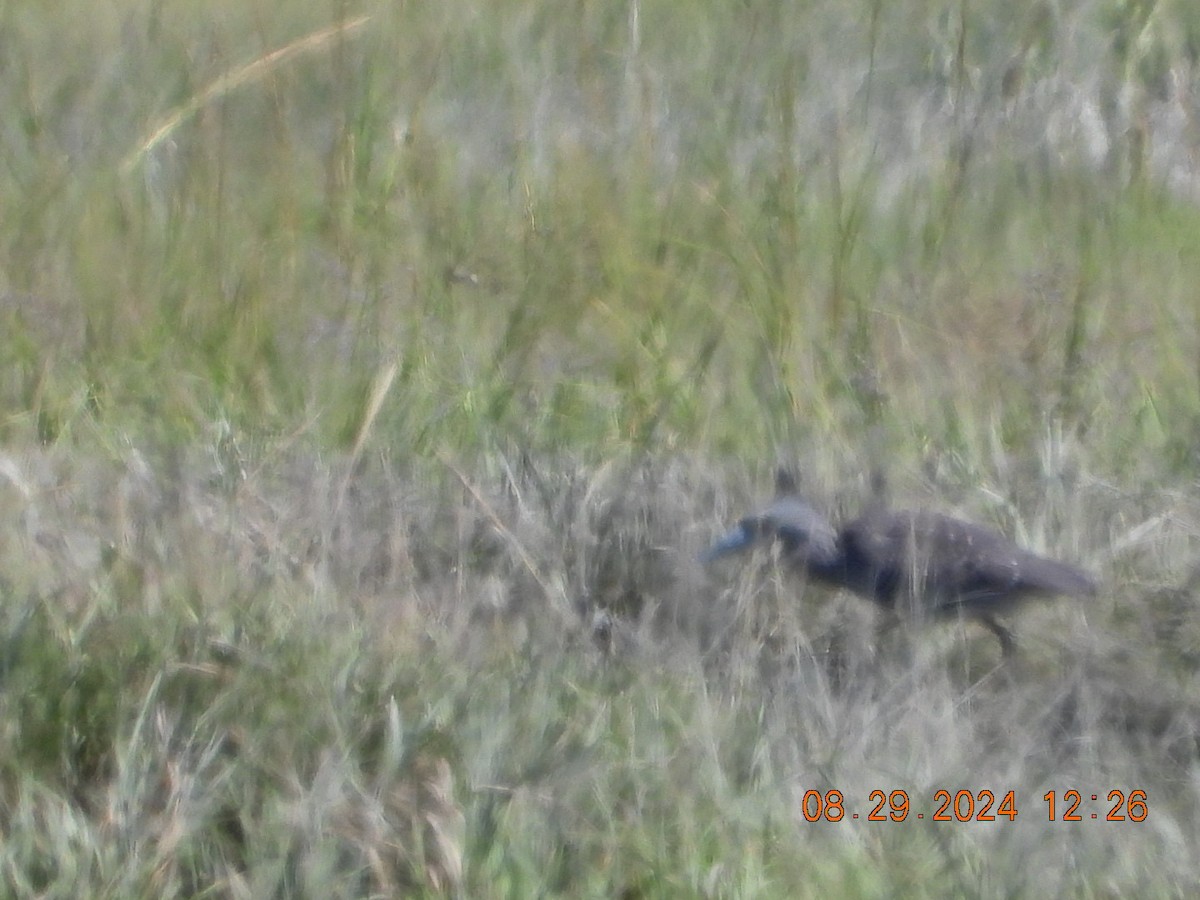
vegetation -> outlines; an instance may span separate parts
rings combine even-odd
[[[519,0],[426,3],[121,0],[77,14],[62,3],[0,5],[0,497],[0,882],[5,896],[400,896],[1179,896],[1200,887],[1198,441],[1200,426],[1199,8],[1192,2],[670,3]],[[835,515],[863,502],[870,470],[885,468],[898,498],[961,513],[1095,572],[1105,586],[1096,602],[1037,605],[1013,623],[1022,651],[1012,666],[966,624],[881,634],[861,601],[794,582],[770,559],[704,570],[695,557],[719,529],[763,497],[777,463],[798,467],[815,501]],[[985,790],[1014,796],[1016,816],[976,822]],[[886,816],[907,791],[905,821],[868,821],[880,790]],[[935,822],[938,790],[971,792]],[[1081,822],[1062,820],[1077,789]]]

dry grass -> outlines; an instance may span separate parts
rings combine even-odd
[[[854,598],[796,584],[766,557],[743,569],[703,572],[695,553],[756,491],[696,460],[615,460],[603,466],[497,455],[469,481],[365,461],[342,492],[343,467],[302,452],[233,470],[199,454],[163,461],[133,450],[102,464],[44,451],[5,455],[4,571],[25,573],[6,587],[5,867],[14,890],[188,894],[205,886],[235,897],[283,892],[392,895],[420,885],[437,893],[513,894],[545,883],[562,890],[759,894],[1085,893],[1146,887],[1171,893],[1195,885],[1195,765],[1200,719],[1191,672],[1200,620],[1186,567],[1159,555],[1169,545],[1193,555],[1200,507],[1165,491],[1139,499],[1083,474],[1068,493],[1050,490],[998,517],[987,491],[959,504],[976,517],[998,519],[1044,550],[1078,558],[1103,573],[1105,589],[1094,603],[1050,602],[1017,617],[1020,659],[1000,667],[993,640],[964,624],[877,636],[871,608]],[[930,823],[937,790],[1015,791],[1017,821]],[[1110,790],[1146,790],[1151,814],[1143,824],[1090,821]],[[839,790],[858,821],[808,823],[802,814],[804,792]],[[1049,822],[1043,793],[1075,789],[1099,795],[1081,823]],[[913,815],[906,823],[866,822],[871,791],[907,791]],[[1187,597],[1147,587],[1178,578]],[[938,488],[928,483],[912,492],[919,503]]]

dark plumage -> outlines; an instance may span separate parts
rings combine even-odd
[[[785,558],[795,567],[832,586],[846,588],[888,610],[912,618],[942,618],[957,615],[974,616],[996,634],[1006,655],[1014,649],[1012,634],[994,618],[1030,595],[1093,596],[1097,588],[1091,577],[1079,568],[1026,551],[992,529],[934,512],[889,510],[878,502],[838,530],[806,502],[791,492],[791,480],[780,476],[781,495],[763,511],[742,519],[736,528],[716,543],[705,556],[706,562],[762,542],[778,541]]]

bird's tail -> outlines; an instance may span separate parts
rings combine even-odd
[[[1054,593],[1079,597],[1092,597],[1096,595],[1098,588],[1096,581],[1090,574],[1075,566],[1055,560],[1040,557],[1027,570],[1026,575],[1045,590]]]

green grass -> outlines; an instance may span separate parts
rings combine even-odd
[[[1197,888],[1197,501],[1200,329],[1194,51],[1200,26],[1193,4],[811,3],[324,3],[192,5],[168,1],[99,4],[85,17],[54,6],[0,6],[0,489],[0,892],[7,896],[1094,896],[1188,894]],[[988,637],[955,625],[880,640],[864,603],[797,584],[768,562],[702,571],[696,552],[762,495],[778,462],[799,466],[818,505],[840,514],[861,504],[871,468],[886,468],[898,498],[965,514],[1102,576],[1097,601],[1038,605],[1018,618],[1019,664],[999,669]],[[1047,822],[1043,794],[1147,790],[1147,822]],[[1016,791],[1020,813],[1013,823],[929,822],[938,789]],[[867,823],[868,796],[905,789],[922,821]],[[839,789],[861,820],[806,822],[802,797]]]

